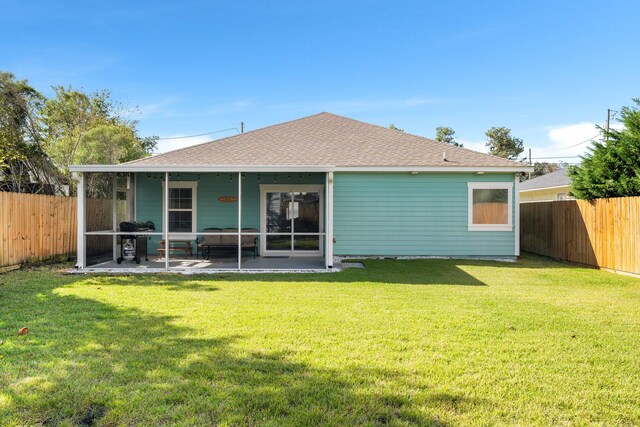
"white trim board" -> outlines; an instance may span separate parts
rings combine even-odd
[[[520,194],[518,190],[520,185],[519,178],[518,174],[515,174],[514,178],[515,196],[515,243],[514,247],[516,256],[520,256]]]
[[[568,184],[564,184],[566,185],[553,186],[547,187],[543,187],[531,189],[518,190],[523,193],[527,192],[536,191],[549,190],[561,188],[565,188],[569,189],[570,185]]]
[[[199,172],[203,173],[212,172],[288,172],[294,173],[303,172],[325,172],[333,170],[333,166],[319,165],[213,165],[147,165],[125,164],[119,164],[115,165],[71,165],[72,171],[79,172],[157,172]]]
[[[273,256],[284,255],[300,257],[305,256],[318,256],[323,254],[324,250],[324,185],[320,184],[260,184],[260,252],[264,257]],[[319,195],[319,232],[317,233],[319,237],[319,251],[296,251],[292,249],[288,251],[270,250],[266,248],[267,233],[266,228],[266,192],[317,192]],[[294,242],[295,230],[292,226],[291,233],[274,233],[274,235],[292,235],[292,246]],[[297,235],[311,235],[311,233],[301,233]]]
[[[168,188],[192,188],[192,209],[170,209],[174,211],[188,211],[192,212],[192,233],[182,233],[178,234],[175,232],[169,232],[169,222],[167,205],[169,198],[165,193],[165,187],[164,182],[162,182],[163,196],[163,212],[166,212],[166,218],[164,218],[163,229],[165,228],[170,236],[175,240],[185,239],[194,240],[198,232],[197,223],[197,206],[198,202],[197,193],[198,181],[173,181],[169,180],[168,184]]]
[[[72,172],[180,172],[186,173],[190,172],[197,173],[220,172],[289,172],[293,173],[304,172],[411,172],[437,172],[460,173],[493,172],[503,173],[526,172],[533,172],[533,167],[524,165],[520,166],[498,167],[468,166],[461,167],[457,166],[342,166],[320,165],[191,165],[148,165],[121,164],[117,165],[73,165],[69,167]]]
[[[533,167],[527,166],[501,167],[486,167],[464,166],[370,166],[358,167],[345,166],[333,168],[335,172],[410,172],[415,172],[419,173],[426,172],[468,173],[485,172],[497,172],[508,173],[533,171]]]
[[[514,182],[468,182],[468,231],[513,231],[513,190]],[[507,224],[473,224],[473,189],[504,189],[508,190],[508,198],[507,202],[508,206],[508,219]]]

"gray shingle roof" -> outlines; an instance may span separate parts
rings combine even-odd
[[[230,165],[246,166],[277,165],[359,167],[396,166],[505,167],[520,167],[524,164],[491,155],[453,146],[426,138],[324,112],[318,114],[221,139],[130,162],[129,165],[161,166],[188,165]],[[442,157],[446,152],[446,162]]]
[[[566,173],[568,171],[565,169],[561,169],[554,172],[547,174],[541,176],[524,182],[519,185],[519,190],[522,191],[527,190],[531,190],[555,187],[566,186],[570,185],[570,180]]]

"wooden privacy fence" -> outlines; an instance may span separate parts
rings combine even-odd
[[[44,260],[60,256],[70,256],[75,255],[77,222],[76,209],[76,198],[66,197],[0,192],[0,267]]]
[[[62,257],[75,257],[77,249],[77,198],[69,197],[0,192],[0,267],[12,266],[30,262],[35,262]],[[87,230],[103,230],[112,228],[112,200],[87,199]],[[88,236],[87,241],[95,252],[110,251],[112,247],[112,239],[98,239],[93,236]],[[122,202],[117,207],[121,208]]]
[[[640,197],[600,199],[591,202],[580,200],[525,203],[520,204],[521,250],[568,261],[625,272],[640,274]]]

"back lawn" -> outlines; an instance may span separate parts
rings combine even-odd
[[[450,260],[366,261],[366,270],[352,269],[336,274],[183,276],[67,276],[52,268],[18,271],[0,276],[0,425],[439,425],[640,425],[640,279],[566,265],[529,255],[514,263]],[[31,331],[26,335],[16,336],[24,325]]]

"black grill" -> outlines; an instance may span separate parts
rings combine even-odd
[[[152,222],[146,222],[130,221],[120,222],[120,232],[142,232],[151,230],[155,230]]]
[[[148,261],[147,244],[148,236],[144,235],[143,236],[133,234],[131,235],[120,235],[120,257],[116,260],[119,265],[125,260],[125,246],[127,246],[127,258],[131,254],[130,250],[130,245],[133,245],[133,259],[130,260],[140,264],[142,255],[144,255],[145,260]],[[140,232],[155,231],[154,224],[150,221],[145,223],[134,221],[124,221],[126,222],[121,222],[119,226],[120,232],[128,232],[135,233]]]

